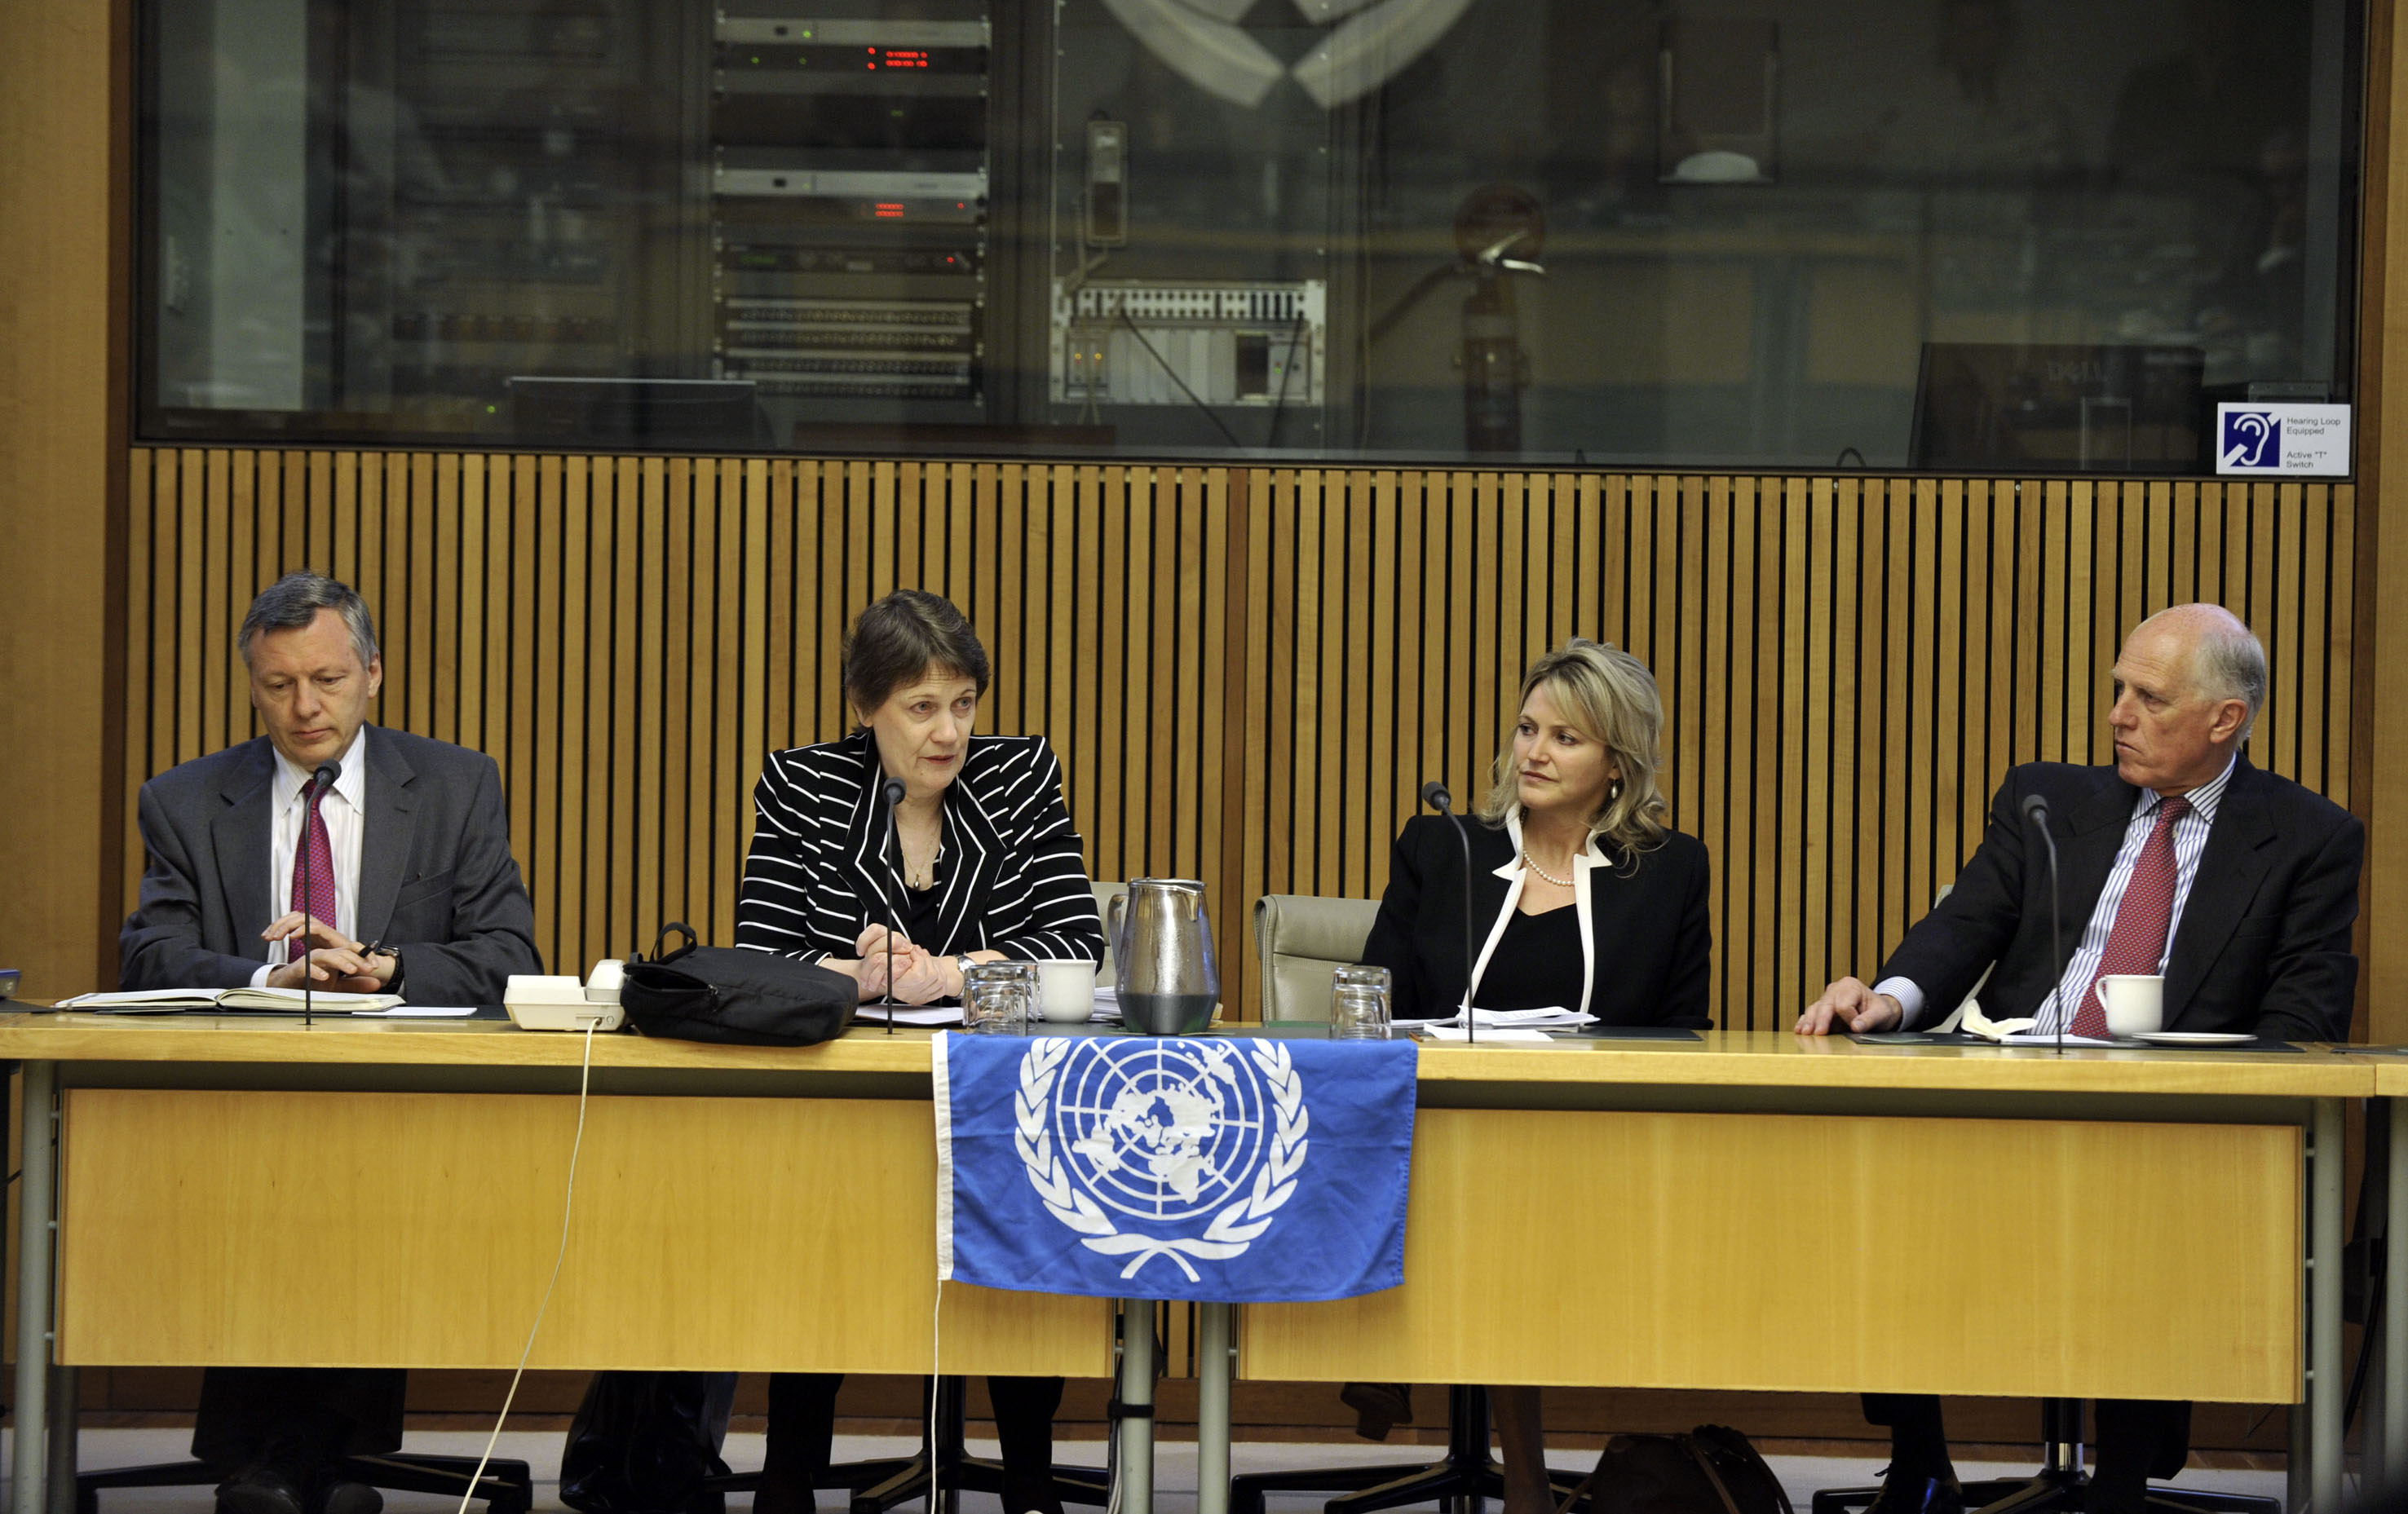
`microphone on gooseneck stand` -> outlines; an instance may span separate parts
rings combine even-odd
[[[2048,1002],[2054,1014],[2057,1054],[2062,1054],[2066,1015],[2060,1004],[2063,976],[2068,964],[2064,958],[2060,908],[2060,888],[2057,852],[2048,827],[2049,807],[2044,795],[2033,794],[2024,800],[2021,808],[2026,821],[2036,823],[2046,849],[2050,879],[2052,945],[2058,950],[2052,952],[2059,970],[2052,986]]]
[[[1463,1004],[1463,1015],[1468,1044],[1476,1044],[1476,1016],[1472,1005],[1472,976],[1476,962],[1475,933],[1471,898],[1471,850],[1468,832],[1460,817],[1453,811],[1450,793],[1440,781],[1431,779],[1421,788],[1421,801],[1453,822],[1462,847],[1465,869],[1463,904],[1465,957],[1467,977]]]
[[[899,842],[898,810],[905,794],[905,786],[901,780],[890,778],[883,786],[888,823],[888,846],[894,854],[898,887],[909,886],[903,879],[903,861]],[[886,985],[882,999],[887,1007],[886,1033],[894,1034],[896,1004],[893,990],[894,938],[899,929],[900,903],[890,903],[888,934],[885,939]]]
[[[310,961],[309,923],[314,918],[314,882],[310,875],[311,836],[319,822],[319,808],[324,793],[338,780],[341,769],[339,762],[332,760],[316,767],[306,790],[306,807],[298,843],[303,878],[304,923],[302,940],[305,1028],[313,1027],[314,964]]]

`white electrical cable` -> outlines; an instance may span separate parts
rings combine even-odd
[[[588,1020],[583,1045],[576,1132],[573,1139],[565,1194],[560,1241],[552,1273],[494,1430],[463,1494],[458,1514],[466,1514],[497,1443],[565,1262],[574,1194],[574,1185],[586,1115],[594,1033],[601,1021],[598,1016]]]
[[[936,1436],[939,1403],[941,1393],[941,1305],[943,1278],[940,1275],[937,1281],[935,1307],[932,1310],[932,1372],[927,1398],[927,1436],[929,1486],[926,1507],[933,1512],[939,1507],[938,1481],[939,1464],[939,1448]]]

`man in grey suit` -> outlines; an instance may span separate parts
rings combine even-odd
[[[468,1006],[499,1002],[509,974],[540,972],[531,905],[512,858],[497,766],[481,753],[364,723],[383,674],[372,620],[356,592],[328,578],[307,572],[286,575],[253,602],[236,637],[265,736],[183,764],[143,785],[137,814],[148,858],[136,908],[121,934],[122,984],[128,989],[300,985],[306,973],[320,990],[399,993],[418,1005]],[[193,1451],[222,1478],[217,1499],[224,1514],[378,1514],[380,1494],[341,1475],[342,1458],[398,1448],[405,1374],[369,1369],[211,1368],[205,1377]]]

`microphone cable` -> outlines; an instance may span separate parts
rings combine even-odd
[[[338,760],[321,764],[313,772],[306,791],[306,804],[300,833],[296,839],[303,881],[303,927],[301,932],[305,1029],[313,1028],[314,971],[309,929],[314,921],[315,893],[309,860],[311,833],[319,821],[324,793],[339,779],[342,765]]]
[[[2071,1012],[2061,1003],[2062,978],[2070,964],[2070,954],[2064,947],[2061,926],[2060,876],[2057,851],[2048,825],[2050,811],[2044,795],[2035,794],[2026,797],[2021,807],[2026,822],[2035,824],[2046,848],[2050,876],[2051,939],[2051,957],[2059,969],[2047,1000],[2056,1031],[2056,1054],[2062,1056],[2066,1023]]]
[[[888,844],[894,854],[897,899],[908,886],[899,838],[898,809],[906,793],[902,780],[889,778],[882,787],[888,822]],[[886,1007],[886,1035],[894,1034],[898,1007],[893,979],[894,938],[899,928],[902,903],[890,901],[884,944],[886,981],[882,1000]]]
[[[925,1507],[933,1512],[943,1503],[939,1483],[939,1443],[937,1435],[939,1408],[944,1393],[941,1367],[941,1307],[944,1278],[941,1274],[937,1278],[935,1303],[932,1308],[932,1372],[927,1390],[925,1428],[928,1461],[928,1489]],[[965,1378],[962,1393],[966,1397],[968,1381]]]
[[[589,1018],[584,1034],[577,1118],[565,1193],[560,1239],[552,1272],[494,1428],[463,1493],[457,1514],[466,1514],[497,1444],[562,1270],[569,1237],[576,1174],[586,1121],[594,1034],[600,1024],[600,1015]]]
[[[1464,936],[1466,981],[1462,1012],[1466,1045],[1476,1044],[1476,1010],[1473,1005],[1474,981],[1478,968],[1472,900],[1472,867],[1470,839],[1461,818],[1454,812],[1450,793],[1441,781],[1434,779],[1424,783],[1420,794],[1421,800],[1453,823],[1460,843],[1464,864]]]

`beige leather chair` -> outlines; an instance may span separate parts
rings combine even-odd
[[[1266,1021],[1327,1021],[1333,990],[1332,969],[1358,962],[1377,916],[1377,900],[1266,894],[1254,906],[1254,927],[1262,974],[1261,1018]]]
[[[1265,1514],[1268,1493],[1336,1493],[1325,1506],[1331,1514],[1354,1514],[1429,1504],[1451,1509],[1469,1500],[1502,1499],[1501,1469],[1488,1456],[1490,1411],[1484,1389],[1458,1385],[1448,1390],[1448,1449],[1443,1458],[1431,1464],[1366,1464],[1248,1474],[1231,1478],[1230,1514]],[[1266,894],[1255,905],[1254,926],[1262,973],[1263,1021],[1327,1021],[1336,966],[1358,962],[1380,908],[1376,900]],[[1574,1494],[1570,1487],[1557,1487],[1555,1499],[1560,1504]]]
[[[1107,908],[1110,899],[1125,889],[1125,882],[1091,880],[1099,920],[1105,923],[1106,931],[1105,952],[1098,971],[1096,982],[1099,988],[1114,986],[1115,980],[1113,957],[1109,933],[1109,918]]]

